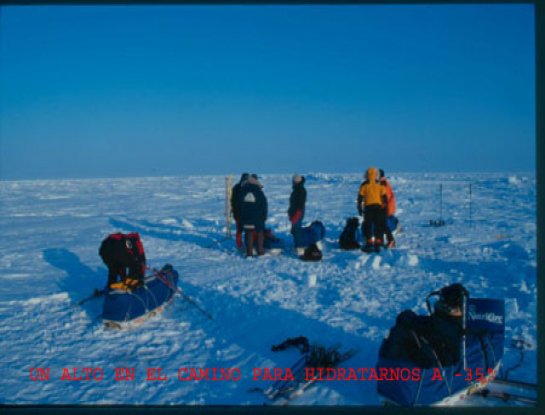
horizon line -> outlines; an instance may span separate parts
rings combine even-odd
[[[242,173],[219,173],[215,174],[209,173],[200,174],[192,173],[186,174],[153,175],[139,176],[126,176],[66,177],[30,178],[16,178],[8,179],[0,178],[0,183],[21,182],[46,181],[76,181],[115,180],[146,179],[204,177],[237,177]],[[411,175],[415,174],[424,175],[498,175],[502,174],[507,175],[514,174],[535,175],[538,173],[534,170],[514,170],[510,171],[431,171],[427,172],[419,171],[396,171],[386,174],[386,178],[398,175]],[[303,176],[314,175],[360,175],[365,174],[365,170],[357,172],[340,172],[310,171],[306,173],[297,172]],[[290,177],[296,172],[286,173],[269,173],[257,173],[260,177],[267,176],[286,176]]]

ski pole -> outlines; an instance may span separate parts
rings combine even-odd
[[[74,306],[78,306],[83,304],[88,301],[93,300],[91,299],[97,298],[105,294],[107,290],[103,289],[104,290],[95,289],[92,295],[85,298],[77,302]]]
[[[214,320],[211,314],[209,313],[197,304],[191,297],[184,293],[180,290],[178,290],[178,291],[183,298],[190,303],[196,308],[209,319],[213,321]]]
[[[463,338],[462,342],[463,352],[462,350],[463,356],[463,366],[465,372],[467,368],[466,349],[466,343],[467,337],[466,333],[467,329],[467,293],[464,293],[463,298],[462,308],[463,308],[462,312]]]
[[[224,249],[223,248],[221,245],[221,243],[228,240],[229,238],[230,237],[225,237],[219,240],[214,239],[213,242],[209,244],[204,247],[205,249],[209,249],[210,248],[216,244],[218,244],[220,248]]]
[[[151,271],[154,275],[169,288],[179,294],[187,301],[191,304],[211,320],[214,320],[212,316],[205,310],[196,303],[196,301],[186,294],[178,287],[174,286],[170,281],[166,279],[160,271],[149,267],[146,268]]]

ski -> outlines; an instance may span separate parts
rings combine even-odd
[[[512,401],[527,405],[535,405],[537,401],[537,384],[522,381],[497,378],[488,384],[486,388],[480,391],[480,395],[486,398],[490,397],[503,400],[505,402]]]
[[[290,371],[294,379],[282,379],[278,380],[266,389],[263,389],[258,387],[249,389],[249,392],[262,392],[269,400],[273,401],[278,397],[287,393],[295,389],[297,384],[304,382],[305,369],[308,365],[310,356],[308,348],[303,351],[303,356],[295,363],[291,366]],[[336,344],[326,350],[329,352],[335,352],[340,346],[340,344]],[[273,346],[273,351],[285,350],[285,348],[275,348],[278,346]],[[305,340],[307,338],[300,337]],[[308,346],[308,339],[306,345]],[[289,341],[294,339],[288,339]]]
[[[532,391],[537,391],[537,385],[538,384],[521,381],[515,380],[511,380],[500,378],[496,378],[490,383],[494,384],[503,385],[512,387],[516,388],[520,388]]]
[[[263,392],[266,397],[270,400],[274,400],[280,395],[285,392],[291,387],[291,383],[294,382],[298,379],[302,379],[304,375],[304,370],[306,366],[306,356],[302,356],[300,360],[299,360],[291,367],[291,371],[295,379],[295,381],[287,380],[279,380],[277,381]]]
[[[479,395],[485,398],[494,398],[502,400],[503,402],[514,401],[522,403],[528,405],[537,405],[537,398],[506,392],[496,391],[491,390],[486,388],[478,392]]]
[[[106,291],[104,288],[103,290],[95,289],[93,292],[93,294],[77,302],[74,306],[79,306],[93,299],[100,297],[106,293]]]
[[[312,382],[305,380],[306,368],[310,366],[310,353],[305,353],[302,357],[292,368],[292,372],[294,376],[294,380],[287,380],[282,382],[278,385],[274,385],[265,392],[265,395],[269,400],[274,401],[281,398],[285,398],[292,393],[293,393],[306,384]],[[327,354],[335,353],[341,346],[340,344],[335,344],[327,349],[326,350]]]
[[[307,368],[314,367],[322,367],[313,360],[314,357],[313,352],[319,349],[315,346],[292,366],[291,369],[294,380],[288,380],[278,381],[262,392],[270,402],[269,404],[285,406],[289,405],[291,401],[300,396],[311,386],[320,379],[316,377],[307,378]],[[334,362],[324,367],[335,367],[349,359],[357,353],[357,349],[351,349],[343,353],[338,352],[341,346],[340,344],[336,344],[326,349],[322,348],[323,356],[336,356]]]
[[[301,384],[294,390],[290,392],[287,396],[283,397],[283,401],[281,403],[282,406],[287,406],[295,399],[300,396],[310,387],[320,379],[314,377],[305,381]],[[357,353],[357,349],[350,349],[345,352],[340,354],[338,361],[331,367],[336,367],[340,364],[346,361],[352,357]]]
[[[149,267],[146,268],[151,271],[153,275],[169,288],[180,295],[184,299],[192,305],[209,319],[214,320],[211,314],[205,310],[191,297],[183,292],[180,288],[173,285],[163,274],[163,270],[159,270]]]

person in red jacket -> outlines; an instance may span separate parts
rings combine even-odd
[[[390,184],[387,180],[383,169],[379,169],[379,181],[381,185],[385,187],[386,193],[386,203],[384,207],[385,220],[385,224],[384,229],[386,235],[387,241],[387,247],[391,248],[395,247],[395,240],[392,233],[393,229],[390,229],[389,223],[394,221],[389,220],[394,216],[396,210],[396,206],[395,195],[392,188]]]

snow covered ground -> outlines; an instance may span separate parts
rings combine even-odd
[[[326,225],[323,262],[303,263],[291,253],[245,260],[235,249],[233,239],[225,240],[224,205],[224,177],[217,176],[0,182],[0,379],[0,403],[35,404],[263,404],[263,397],[247,389],[268,386],[270,382],[252,380],[253,367],[289,367],[299,356],[297,349],[271,353],[271,345],[300,334],[325,345],[340,341],[344,348],[357,347],[360,351],[345,366],[374,368],[380,343],[400,311],[409,308],[424,314],[426,294],[451,282],[462,282],[474,297],[505,298],[507,321],[505,368],[518,364],[520,354],[510,341],[521,337],[530,344],[521,366],[509,372],[511,378],[536,383],[536,187],[534,174],[393,174],[390,179],[396,195],[402,232],[397,236],[398,248],[378,255],[339,251],[337,240],[347,217],[356,215],[355,200],[362,174],[307,174],[307,223],[317,218]],[[100,320],[101,298],[76,307],[72,305],[106,283],[106,270],[97,253],[101,240],[113,231],[140,231],[150,266],[159,267],[169,262],[181,273],[180,287],[214,316],[213,322],[179,297],[163,313],[136,329],[121,332],[104,330]],[[305,405],[378,405],[375,382],[321,382],[293,402]],[[269,203],[269,227],[291,247],[286,211],[291,188],[289,175],[265,175],[261,178]],[[238,382],[178,381],[177,374],[180,367],[240,367],[242,377]],[[60,381],[64,367],[90,367],[103,369],[102,381]],[[127,382],[113,380],[115,367],[135,368],[136,380]],[[51,368],[51,381],[31,381],[31,367]],[[429,227],[430,219],[439,219],[439,184],[443,184],[443,227]],[[161,368],[168,381],[146,381],[146,368]]]

